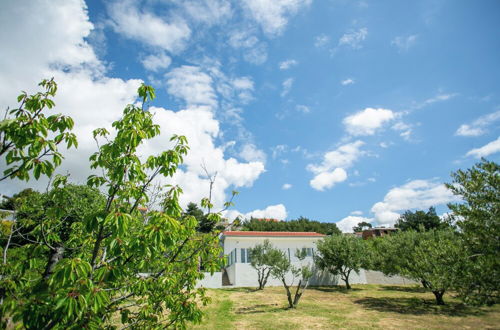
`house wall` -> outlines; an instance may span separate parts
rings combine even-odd
[[[196,286],[198,287],[213,288],[221,288],[222,286],[222,272],[216,272],[212,274],[208,272],[204,272],[204,278],[198,282]]]

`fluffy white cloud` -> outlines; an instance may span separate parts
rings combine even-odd
[[[363,212],[358,210],[356,211],[352,211],[350,214],[350,215],[359,216],[363,214]]]
[[[127,0],[126,1],[114,2],[108,6],[108,13],[110,17],[110,24],[116,33],[118,33],[128,38],[156,47],[172,52],[177,52],[183,49],[191,35],[191,31],[184,19],[179,16],[174,16],[166,18],[158,16],[154,13],[148,11],[144,11],[138,8],[139,2]]]
[[[279,69],[282,70],[287,70],[294,66],[298,65],[298,61],[291,59],[287,60],[286,60],[279,63]]]
[[[292,87],[294,82],[294,78],[289,78],[282,82],[282,88],[281,97],[285,97],[290,91]]]
[[[411,47],[415,45],[416,41],[417,41],[418,35],[410,35],[408,36],[400,36],[396,37],[391,41],[391,45],[395,46],[401,52],[408,51]]]
[[[224,216],[228,219],[233,220],[240,216],[241,219],[260,218],[268,218],[281,220],[285,220],[287,216],[287,212],[286,207],[282,204],[278,204],[276,205],[271,205],[262,210],[258,209],[244,214],[236,210],[231,210],[224,212]]]
[[[486,157],[490,155],[495,153],[500,152],[500,137],[497,138],[497,139],[479,148],[476,148],[471,150],[467,152],[466,156],[471,156],[477,158]]]
[[[360,149],[365,143],[359,140],[357,141],[342,145],[336,149],[325,153],[321,164],[308,164],[307,169],[315,174],[314,178],[310,182],[311,187],[316,190],[323,191],[331,188],[336,184],[345,181],[347,178],[347,173],[345,169],[351,167],[358,158],[366,153]]]
[[[362,48],[362,43],[366,38],[368,34],[368,29],[366,28],[360,28],[359,30],[355,31],[351,31],[341,36],[338,43],[339,46],[349,46],[354,49],[357,49]]]
[[[244,60],[250,63],[257,65],[263,64],[267,59],[267,45],[265,42],[261,42],[255,35],[255,32],[252,28],[247,30],[236,30],[231,33],[228,41],[230,46],[236,49],[244,49],[243,56]]]
[[[216,108],[218,104],[215,92],[212,86],[213,80],[208,74],[204,72],[198,67],[185,65],[174,69],[166,75],[167,79],[167,89],[170,94],[186,101],[187,107],[198,106],[206,106],[211,109]]]
[[[366,108],[366,109],[344,118],[343,123],[347,131],[352,135],[357,136],[368,135],[372,135],[376,133],[384,124],[389,122],[393,120],[397,117],[396,113],[388,109],[378,108],[379,109],[371,108]]]
[[[227,0],[180,0],[177,1],[186,12],[194,21],[203,23],[208,25],[212,25],[220,23],[232,15],[232,10],[230,2]]]
[[[322,172],[316,175],[310,182],[311,187],[319,191],[323,191],[326,189],[332,188],[336,183],[342,182],[347,179],[347,175],[346,171],[342,168],[337,168],[332,171],[328,171]]]
[[[281,34],[286,26],[290,17],[294,15],[300,10],[308,6],[313,0],[275,0],[271,1],[265,0],[243,0],[244,6],[252,17],[260,24],[265,33],[271,36],[275,36]]]
[[[459,127],[454,135],[463,136],[478,136],[482,135],[487,132],[487,127],[499,120],[500,120],[500,110],[483,116],[478,118],[469,124],[464,124]]]
[[[400,213],[410,209],[425,209],[434,206],[446,204],[450,202],[457,201],[457,197],[452,192],[446,188],[444,184],[438,183],[431,180],[413,180],[401,186],[390,189],[381,202],[374,204],[371,210],[375,215],[375,218],[379,225],[388,226],[392,226],[400,216]]]
[[[355,216],[351,215],[344,218],[337,222],[336,223],[337,227],[344,233],[352,233],[353,231],[353,227],[357,226],[359,222],[363,222],[372,223],[374,219],[359,216]]]
[[[342,79],[341,84],[345,86],[346,85],[350,85],[355,83],[354,79],[350,78],[344,80],[343,81]]]
[[[282,189],[284,190],[288,190],[292,188],[292,184],[286,183],[284,185],[283,183]]]
[[[141,61],[145,69],[155,72],[161,69],[165,69],[169,67],[171,63],[171,58],[167,55],[164,53],[160,53],[158,54],[151,54],[144,57]]]
[[[257,149],[257,147],[253,144],[249,143],[244,145],[239,155],[241,158],[249,162],[256,161],[260,162],[265,163],[266,159],[266,154],[261,150]]]

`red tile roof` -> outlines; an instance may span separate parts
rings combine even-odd
[[[314,232],[273,232],[265,231],[267,232],[261,231],[226,231],[222,233],[225,236],[252,236],[259,237],[263,236],[268,237],[299,237],[303,236],[310,237],[323,237],[327,235]]]

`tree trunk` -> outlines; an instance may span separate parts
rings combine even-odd
[[[421,283],[424,288],[429,289],[429,285],[427,281],[425,280],[421,280]]]
[[[435,296],[436,300],[436,304],[439,305],[445,305],[443,298],[444,294],[444,290],[441,290],[437,291],[432,291]]]
[[[267,274],[265,274],[262,286],[262,289],[264,289],[264,288],[267,283],[268,279],[270,275],[271,270],[270,268],[267,272]]]
[[[54,269],[57,264],[63,257],[65,251],[65,247],[59,246],[54,249],[56,250],[51,250],[51,252],[46,268],[42,277],[46,280],[48,280],[52,274]]]
[[[294,308],[294,306],[290,290],[289,286],[286,283],[284,279],[282,279],[282,281],[286,290],[287,296],[289,307],[290,308]]]

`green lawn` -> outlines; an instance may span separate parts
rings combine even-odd
[[[389,329],[438,329],[500,329],[500,306],[478,308],[465,306],[449,295],[445,295],[446,306],[438,306],[434,304],[433,295],[417,287],[405,286],[356,285],[348,292],[341,288],[333,287],[310,288],[304,294],[297,309],[286,309],[286,297],[284,289],[280,287],[267,288],[263,291],[244,288],[209,290],[209,294],[212,298],[212,303],[205,308],[206,315],[202,324],[189,326],[193,329],[329,329],[333,328],[366,329],[370,328]]]

